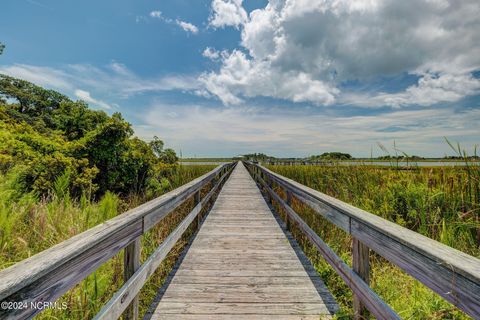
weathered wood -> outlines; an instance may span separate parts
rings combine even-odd
[[[411,275],[444,298],[461,309],[474,318],[480,318],[480,282],[475,282],[464,276],[458,269],[458,263],[454,266],[446,264],[444,258],[433,259],[400,242],[393,239],[387,235],[357,221],[352,221],[352,236],[362,239],[362,242],[379,254]],[[439,254],[443,251],[434,245],[431,249]],[[480,273],[480,259],[478,263],[479,275]],[[446,250],[443,254],[448,254],[448,250]]]
[[[201,207],[199,203],[195,208],[169,236],[165,240],[135,273],[115,294],[112,298],[102,309],[96,316],[95,319],[117,319],[142,288],[144,284],[157,268],[184,232],[200,211]]]
[[[480,318],[480,260],[379,217],[291,180],[260,166],[256,166],[264,175],[268,176],[284,189],[292,192],[296,198],[311,207],[328,220],[344,230],[393,263],[417,279],[444,298],[474,318]]]
[[[259,315],[271,319],[286,315],[294,315],[298,318],[304,318],[315,313],[315,320],[321,315],[329,316],[336,307],[336,303],[312,267],[302,264],[287,238],[277,222],[254,182],[242,165],[238,165],[228,179],[178,269],[174,270],[174,275],[169,285],[163,293],[152,319],[159,319],[168,314],[174,318],[183,318],[185,312],[205,318],[219,315],[232,319],[245,315],[254,316]],[[252,311],[257,307],[257,312]]]
[[[131,277],[137,271],[140,266],[141,244],[141,239],[137,238],[136,240],[127,246],[124,250],[124,281],[127,282]],[[127,308],[124,313],[124,319],[129,320],[134,320],[138,319],[139,315],[138,310],[138,305],[139,301],[138,299],[138,295],[135,296],[130,304]]]
[[[288,206],[292,206],[293,196],[290,190],[285,190],[286,196],[286,203]],[[291,230],[291,223],[289,218],[288,220],[288,215],[285,216],[285,221],[287,230]]]
[[[22,281],[18,283],[19,290],[1,300],[6,301],[26,302],[28,306],[31,302],[54,301],[69,289],[79,282],[116,254],[129,243],[133,241],[142,234],[142,222],[138,221],[101,238],[101,241],[80,254],[78,254],[69,260],[63,261],[63,263],[32,282],[27,275],[23,275]],[[5,280],[10,282],[10,277],[16,274],[23,274],[24,268],[32,267],[32,271],[42,270],[43,263],[48,264],[50,255],[42,254],[41,259],[31,259],[24,264],[20,263],[22,267],[18,269],[15,266],[5,270],[6,277],[3,277],[3,272],[0,272],[0,279]],[[42,310],[37,309],[25,308],[26,309],[6,310],[0,310],[0,319],[28,319]],[[56,250],[52,252],[52,259],[56,258],[58,253],[63,256],[69,256],[70,250],[76,250],[68,245],[68,252],[64,251],[63,244],[55,247]],[[97,240],[94,233],[89,235],[86,239],[78,239],[79,241],[83,240],[88,242]],[[0,281],[0,286],[5,283]],[[25,283],[30,283],[27,285],[22,285]],[[35,276],[34,272],[31,276]]]
[[[161,312],[163,314],[198,314],[196,315],[210,314],[257,315],[261,314],[268,315],[283,315],[288,314],[305,316],[303,315],[316,315],[317,319],[318,320],[320,314],[327,314],[328,310],[325,305],[314,303],[307,303],[303,302],[295,303],[214,303],[201,303],[169,302],[164,302]]]
[[[175,271],[175,276],[209,276],[232,277],[300,277],[307,275],[312,276],[317,276],[316,271],[305,270],[297,269],[283,270],[253,269],[247,269],[239,267],[237,268],[232,268],[227,270],[219,268],[213,269],[208,269],[190,268],[182,267]]]
[[[270,320],[273,318],[276,320],[323,320],[332,319],[331,315],[324,315],[320,316],[316,315],[301,315],[303,316],[295,315],[269,315],[256,314],[238,315],[233,316],[230,314],[202,314],[200,318],[207,320]],[[163,314],[160,312],[154,314],[154,318],[160,320],[198,320],[199,315],[195,314]]]
[[[217,167],[217,168],[183,186],[99,225],[46,250],[30,258],[20,262],[0,272],[0,301],[9,301],[24,302],[28,305],[32,302],[54,301],[64,293],[79,282],[130,243],[136,239],[155,223],[193,194],[212,180],[224,167],[232,168],[232,164]],[[26,308],[14,310],[0,310],[0,318],[23,319],[31,317],[41,310]]]
[[[364,281],[366,284],[370,284],[370,265],[369,248],[354,237],[352,240],[352,265],[353,271],[357,273]],[[368,319],[368,314],[367,310],[362,302],[360,297],[354,293],[353,297],[354,317],[356,319]]]
[[[315,278],[306,276],[292,276],[288,277],[274,276],[253,276],[249,277],[245,276],[231,276],[227,277],[221,276],[195,276],[190,275],[186,276],[175,276],[170,284],[212,284],[235,285],[243,284],[251,286],[260,284],[261,285],[303,285],[310,286],[312,282]]]
[[[194,195],[194,204],[195,206],[199,204],[201,201],[201,195],[200,191],[197,191]],[[203,216],[199,215],[197,217],[197,229],[200,229],[202,217]]]
[[[379,319],[400,319],[396,313],[372,290],[365,281],[351,269],[348,266],[341,258],[336,255],[333,251],[301,218],[291,207],[286,204],[284,200],[273,191],[270,187],[266,186],[267,191],[270,195],[285,211],[289,216],[302,231],[305,235],[317,249],[337,273],[357,296],[372,314]],[[263,184],[265,183],[260,178],[260,182]]]
[[[198,217],[202,209],[218,189],[225,176],[225,174],[206,196],[202,201],[197,195],[195,200],[196,206],[189,214],[163,242],[145,262],[138,269],[115,294],[112,298],[95,317],[96,320],[102,319],[117,319],[127,307],[131,301],[133,301],[145,283],[161,263],[193,221]]]

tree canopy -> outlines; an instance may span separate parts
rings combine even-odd
[[[41,195],[48,195],[53,190],[56,179],[62,176],[68,176],[70,191],[74,194],[102,194],[109,190],[120,193],[140,192],[156,177],[155,167],[162,163],[174,164],[178,159],[173,149],[163,149],[163,142],[157,136],[149,143],[133,136],[134,132],[131,125],[118,112],[110,116],[103,111],[91,110],[84,101],[73,101],[63,94],[37,86],[29,82],[0,74],[0,173],[5,174],[15,173],[23,192],[34,192]]]

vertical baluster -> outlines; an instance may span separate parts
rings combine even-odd
[[[289,190],[285,190],[286,194],[286,201],[287,205],[291,207],[292,203],[292,194]],[[287,213],[285,213],[285,215],[286,229],[290,231],[291,229],[291,223]]]
[[[139,237],[127,246],[124,250],[124,281],[126,282],[135,272],[140,266],[141,242],[141,238]],[[138,296],[136,296],[124,312],[124,319],[129,320],[137,320],[139,316],[138,308],[139,304]]]
[[[357,239],[353,237],[352,246],[352,263],[353,269],[368,285],[370,281],[370,264],[369,253],[370,249],[366,245],[362,243]],[[358,296],[354,294],[353,298],[354,310],[354,319],[368,319],[368,312],[364,305],[361,302]]]
[[[200,190],[196,192],[195,191],[194,198],[194,207],[198,205],[201,201],[201,190]],[[201,223],[202,217],[200,213],[198,213],[197,218],[197,227],[199,230]]]

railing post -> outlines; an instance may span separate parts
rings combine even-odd
[[[291,207],[292,201],[292,193],[290,191],[286,190],[285,189],[286,195],[286,201],[287,205]],[[285,215],[286,229],[290,231],[291,227],[291,222],[289,218],[287,213],[285,213]]]
[[[352,240],[352,263],[353,271],[357,273],[368,285],[370,281],[370,270],[369,247],[364,244],[354,237]],[[364,319],[368,319],[368,311],[360,300],[358,296],[354,294],[353,298],[354,314],[354,320]]]
[[[124,281],[126,282],[135,272],[140,266],[141,242],[140,236],[138,238],[128,245],[124,250]],[[137,320],[139,316],[139,310],[138,312],[139,303],[138,296],[136,296],[124,312],[124,319],[129,320]]]
[[[200,203],[201,199],[201,197],[200,190],[194,194],[194,207],[198,205]],[[197,216],[197,228],[199,229],[200,227],[202,218],[200,212]]]

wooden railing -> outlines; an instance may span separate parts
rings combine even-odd
[[[16,264],[0,272],[0,302],[13,304],[11,309],[5,303],[0,311],[0,319],[29,319],[42,310],[42,304],[53,302],[108,260],[124,249],[124,269],[125,283],[97,315],[95,319],[117,319],[123,312],[126,319],[135,319],[138,315],[138,293],[148,279],[202,209],[221,186],[235,165],[235,163],[230,163],[218,167],[206,174],[162,196],[120,215],[40,253]],[[144,263],[140,265],[140,240],[142,235],[157,224],[172,211],[193,196],[195,207]],[[202,200],[200,190],[209,187],[210,183],[212,187]]]
[[[288,227],[293,221],[320,253],[351,289],[354,295],[354,310],[356,319],[364,317],[366,307],[377,319],[399,319],[398,315],[369,287],[370,264],[368,259],[371,249],[421,282],[448,301],[475,319],[480,319],[480,260],[372,214],[357,208],[282,176],[256,164],[245,162],[246,167],[272,201],[276,202],[286,214]],[[310,207],[317,213],[352,236],[352,269],[314,232],[290,206],[293,198]],[[283,190],[286,195],[285,200],[275,192],[276,188]]]

